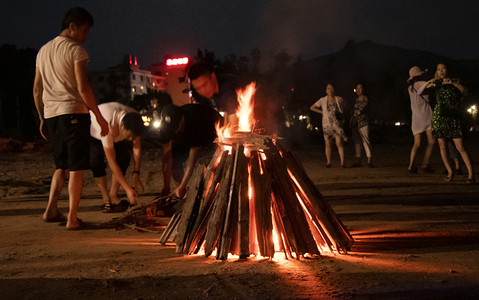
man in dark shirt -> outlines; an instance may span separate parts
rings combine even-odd
[[[212,148],[216,135],[215,124],[219,119],[219,113],[208,105],[198,104],[188,104],[183,106],[167,105],[162,111],[160,119],[160,127],[159,131],[160,141],[163,145],[163,160],[162,165],[164,180],[164,186],[161,194],[166,195],[170,194],[170,182],[172,177],[179,185],[171,194],[179,198],[183,198],[186,192],[186,187],[196,165],[202,149]]]
[[[223,113],[228,123],[231,122],[236,123],[235,111],[238,104],[236,90],[240,87],[235,76],[229,75],[217,75],[209,65],[200,62],[192,65],[188,70],[188,74],[193,90],[193,96],[197,103],[209,105],[219,112]]]

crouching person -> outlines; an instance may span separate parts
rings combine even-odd
[[[100,111],[108,123],[109,127],[109,131],[107,135],[103,137],[100,134],[100,128],[96,124],[92,124],[91,129],[91,150],[90,154],[91,158],[91,168],[94,177],[101,192],[104,204],[103,209],[104,212],[110,212],[115,211],[116,206],[121,203],[117,195],[120,185],[122,186],[126,193],[130,207],[137,204],[136,197],[138,196],[138,192],[142,193],[144,188],[142,183],[139,178],[141,161],[141,135],[144,128],[141,115],[132,108],[117,102],[103,103],[98,106]],[[133,159],[134,163],[133,176],[133,187],[128,184],[125,178],[126,171],[130,162],[130,156],[131,142],[133,142]],[[110,192],[107,188],[105,156],[112,173]]]
[[[187,104],[183,106],[168,105],[163,108],[160,118],[160,139],[163,146],[163,156],[162,165],[164,181],[164,186],[161,194],[164,196],[172,196],[182,199],[186,193],[186,187],[190,179],[199,159],[206,159],[211,158],[209,154],[214,150],[214,141],[216,137],[215,123],[218,121],[220,116],[217,111],[207,105],[197,104]],[[170,194],[170,187],[171,177],[179,185]]]

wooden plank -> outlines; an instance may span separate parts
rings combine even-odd
[[[298,189],[301,189],[305,197],[304,200],[312,214],[317,216],[317,226],[325,230],[332,237],[333,241],[328,241],[329,244],[338,244],[345,250],[349,250],[354,241],[349,232],[339,219],[336,214],[316,187],[316,186],[309,177],[301,164],[294,154],[283,146],[280,145],[281,152],[286,163],[289,169],[296,180]]]
[[[219,182],[224,176],[224,168],[228,155],[228,151],[222,151],[220,159],[214,171],[212,182],[208,188],[209,189],[202,194],[206,197],[202,199],[198,214],[198,216],[190,234],[188,236],[185,248],[185,252],[191,253],[194,252],[197,247],[202,246],[197,244],[202,240],[207,227],[201,227],[203,223],[206,225],[205,218],[207,218],[207,214],[210,210],[214,202],[214,198],[216,194],[218,188]],[[200,230],[202,232],[197,232]]]
[[[286,166],[283,161],[276,146],[271,145],[268,154],[266,162],[269,167],[267,168],[271,173],[275,183],[273,189],[280,211],[283,207],[286,213],[282,216],[289,219],[289,223],[295,225],[290,227],[294,236],[297,248],[297,255],[302,255],[306,253],[315,254],[319,254],[319,251],[310,230],[304,211],[297,198],[293,182],[287,172]]]
[[[238,168],[241,168],[241,164],[245,162],[241,158],[241,154],[243,156],[244,146],[240,144],[236,144],[234,154],[233,168],[231,178],[228,194],[228,200],[226,210],[225,220],[222,232],[223,232],[219,249],[217,254],[217,258],[222,260],[226,260],[228,256],[230,249],[231,242],[234,230],[233,224],[236,224],[238,218],[237,214],[238,200],[238,196],[239,184],[241,172],[238,172]]]
[[[200,198],[202,194],[203,185],[204,165],[198,165],[193,172],[193,173],[187,187],[187,192],[182,209],[182,213],[181,218],[178,225],[177,232],[176,253],[183,253],[184,249],[185,241],[188,235],[189,231],[193,226],[195,222],[198,211]]]
[[[249,195],[248,175],[249,177],[248,169],[248,165],[250,160],[243,156],[244,162],[242,168],[238,171],[242,173],[239,181],[240,187],[239,185],[238,214],[238,247],[239,255],[240,259],[245,259],[251,254],[250,249],[249,222],[250,223],[249,217],[250,213],[249,209],[250,203]]]
[[[221,181],[218,192],[215,197],[214,202],[213,210],[207,225],[205,240],[205,256],[207,257],[211,255],[217,243],[224,220],[226,209],[227,200],[229,192],[229,185],[231,178],[233,168],[232,165],[232,155],[228,155],[226,164],[227,168],[225,173],[225,177]]]

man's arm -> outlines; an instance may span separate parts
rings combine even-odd
[[[43,89],[43,84],[41,74],[38,68],[36,68],[35,75],[33,90],[33,95],[35,104],[38,114],[40,122],[39,129],[40,132],[42,136],[46,141],[48,139],[43,131],[45,129],[43,128],[44,124],[44,104],[42,99]]]
[[[186,163],[185,172],[181,182],[179,186],[173,192],[174,195],[181,199],[183,198],[186,193],[186,187],[189,181],[196,166],[197,161],[200,153],[201,147],[193,147],[195,148],[190,148],[189,155],[188,159]]]
[[[169,194],[170,192],[170,186],[173,170],[172,144],[172,142],[171,141],[163,145],[162,169],[163,173],[163,180],[164,184],[162,192],[161,191],[161,196],[165,196]]]
[[[114,147],[107,147],[103,146],[104,151],[108,162],[108,164],[113,174],[124,189],[131,204],[136,204],[136,199],[137,195],[136,191],[129,186],[116,160],[116,156]]]
[[[99,110],[92,90],[89,82],[86,70],[87,59],[74,64],[75,78],[76,78],[78,90],[83,100],[87,106],[94,114],[97,121],[101,128],[101,136],[107,136],[109,129],[108,124],[101,114]]]
[[[133,181],[133,185],[135,188],[139,193],[143,193],[144,189],[144,187],[140,179],[139,179],[141,163],[141,137],[136,137],[133,141],[133,156],[134,162]]]

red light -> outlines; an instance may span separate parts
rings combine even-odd
[[[167,66],[171,66],[184,65],[188,64],[189,59],[187,58],[189,57],[184,57],[182,58],[173,58],[167,59],[166,64]]]

